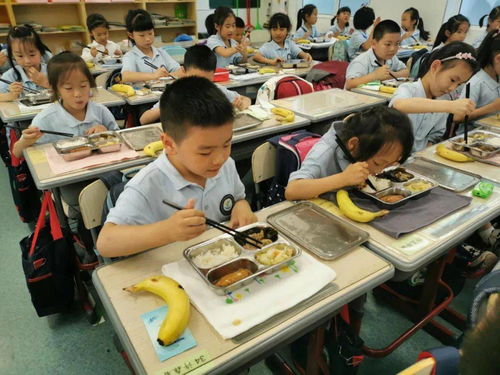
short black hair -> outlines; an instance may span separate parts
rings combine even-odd
[[[213,127],[219,127],[234,121],[234,114],[232,105],[220,89],[213,83],[206,79],[201,77],[192,76],[179,79],[167,87],[160,99],[160,117],[163,130],[167,133],[177,142],[182,140],[186,134],[187,127],[200,127],[204,128]]]
[[[87,28],[90,32],[96,28],[99,27],[105,27],[106,29],[110,29],[108,21],[105,19],[103,15],[97,13],[93,13],[93,14],[88,15],[86,21]]]
[[[467,63],[474,75],[479,69],[479,65],[477,60],[476,51],[473,47],[466,43],[457,41],[445,45],[442,47],[437,49],[432,52],[422,60],[418,75],[421,79],[429,70],[432,63],[436,60],[440,60],[442,61],[441,70],[445,70],[453,68],[459,61],[463,61]],[[457,57],[461,55],[461,58]],[[447,59],[445,61],[441,60]]]
[[[500,30],[491,30],[486,36],[481,44],[478,48],[477,51],[479,67],[482,68],[493,64],[493,61],[496,55],[500,53]]]
[[[125,21],[127,30],[130,34],[135,31],[146,31],[154,29],[154,24],[151,15],[146,11],[142,9],[135,9],[133,10],[129,10],[126,16]],[[135,41],[129,37],[129,39],[135,46]]]
[[[214,23],[217,25],[222,26],[227,18],[231,16],[235,17],[234,13],[231,8],[223,6],[220,6],[215,9],[214,14]]]
[[[353,155],[357,161],[365,161],[374,156],[385,144],[389,144],[397,142],[401,144],[402,148],[402,154],[399,162],[402,163],[410,156],[414,142],[414,138],[411,121],[407,115],[395,109],[384,106],[377,106],[356,114],[345,121],[346,125],[338,136],[346,145],[350,138],[357,137],[359,140],[359,146],[356,155]]]
[[[385,34],[394,33],[400,34],[401,33],[401,29],[399,25],[394,21],[389,19],[387,20],[382,21],[374,28],[373,37],[375,40],[379,41],[383,38]]]
[[[69,51],[64,51],[50,58],[47,68],[47,74],[49,83],[53,92],[54,99],[58,100],[60,97],[58,90],[59,83],[70,73],[74,70],[78,70],[84,74],[88,80],[91,88],[96,88],[95,81],[88,67],[83,59],[79,56]]]
[[[245,28],[245,24],[242,18],[240,17],[235,17],[235,22],[236,28]]]
[[[208,46],[204,45],[196,45],[187,49],[184,57],[184,61],[183,65],[186,70],[193,68],[199,69],[203,71],[210,72],[214,72],[216,68],[217,62],[217,58],[215,54]]]
[[[285,28],[289,31],[290,31],[292,26],[290,18],[286,14],[282,13],[277,13],[273,14],[269,21],[268,26],[269,29],[277,28],[281,27]]]
[[[359,8],[354,15],[354,16],[353,20],[354,28],[360,30],[365,30],[369,28],[373,23],[375,19],[375,15],[374,10],[370,7],[365,7],[367,6]]]

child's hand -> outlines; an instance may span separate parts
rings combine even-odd
[[[86,135],[94,134],[99,133],[105,132],[108,130],[105,126],[101,125],[95,125],[93,126],[87,130],[85,132]]]
[[[468,99],[458,99],[460,100],[450,101],[450,106],[451,110],[450,112],[459,118],[462,118],[471,113],[475,110],[476,106],[476,105],[472,100]]]
[[[232,103],[232,105],[239,110],[243,110],[247,109],[250,105],[251,104],[249,99],[246,97],[239,95]]]
[[[169,223],[169,226],[174,234],[175,241],[186,241],[201,235],[206,229],[204,212],[194,209],[195,200],[190,199],[184,209],[176,212],[165,221]]]
[[[158,79],[161,77],[168,77],[169,75],[169,73],[165,67],[159,67],[154,73],[155,78]]]
[[[107,54],[108,53],[107,49],[104,49],[104,52],[100,50],[99,51],[96,47],[92,47],[90,51],[91,55],[94,57],[96,57],[98,53],[103,53]]]
[[[373,72],[373,77],[377,80],[383,81],[391,78],[390,72],[390,68],[386,65],[384,65],[380,67]]]
[[[373,26],[374,29],[381,21],[381,17],[377,17],[374,21]]]
[[[311,36],[312,35],[311,32],[307,31],[309,32],[307,32],[299,39],[309,39]]]
[[[22,131],[22,139],[25,146],[26,147],[30,146],[36,142],[43,134],[37,127],[28,127]]]
[[[22,83],[18,82],[14,82],[9,85],[9,91],[14,99],[17,99],[22,92],[23,90]]]
[[[47,76],[43,73],[42,73],[35,68],[34,67],[30,67],[27,72],[30,79],[33,82],[37,85],[43,87],[47,86],[48,82],[47,80]]]
[[[408,31],[401,36],[401,40],[407,39],[411,37],[412,36],[412,32]]]
[[[253,223],[257,221],[257,217],[255,215],[252,211],[247,201],[243,199],[237,202],[233,208],[231,215],[231,219],[229,225],[232,228],[236,228],[244,226]]]
[[[364,184],[370,173],[367,162],[356,162],[356,163],[348,165],[346,169],[342,173],[345,186],[355,186]]]
[[[120,49],[116,49],[114,52],[114,55],[119,56],[123,55],[122,54],[122,51]]]
[[[4,66],[2,65],[6,64],[7,60],[7,56],[0,52],[0,66]]]
[[[278,65],[280,63],[284,61],[280,58],[275,58],[273,59],[269,59],[268,64],[271,65]]]
[[[305,53],[304,55],[304,59],[308,62],[312,62],[313,58],[312,57],[309,53]]]

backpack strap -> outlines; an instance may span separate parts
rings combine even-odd
[[[420,353],[417,360],[421,360],[427,358],[433,358],[435,361],[435,365],[431,375],[454,375],[458,374],[458,368],[459,364],[460,356],[458,349],[450,346],[444,347],[439,347],[428,350]]]

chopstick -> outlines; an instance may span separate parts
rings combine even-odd
[[[464,121],[464,140],[466,146],[468,143],[468,125],[469,117],[470,116],[466,115]],[[470,82],[466,84],[466,93],[465,95],[466,99],[469,99],[470,97]]]
[[[252,237],[241,232],[239,232],[216,221],[208,218],[206,218],[206,223],[211,226],[215,228],[236,238],[239,238],[248,244],[249,244],[260,249],[263,244],[262,242]],[[166,200],[161,200],[164,204],[178,210],[183,210],[184,208],[174,203],[170,202]]]
[[[74,137],[74,135],[70,133],[61,132],[44,130],[40,129],[40,132],[43,133],[49,134],[62,136],[69,137]],[[5,127],[14,129],[22,131],[23,130],[25,130],[25,128],[22,128],[18,126],[7,124],[6,123]]]
[[[102,51],[98,49],[97,48],[97,47],[93,47],[89,45],[87,45],[81,42],[77,42],[77,44],[85,48],[92,49],[92,48],[96,48],[97,50],[99,52],[105,55],[111,56],[109,55],[110,54],[104,51]]]
[[[397,77],[395,76],[389,71],[389,75],[395,79],[397,80]],[[384,65],[380,64],[376,59],[375,62],[378,66],[382,67]]]
[[[40,91],[35,89],[30,88],[26,86],[22,85],[23,90],[33,93],[38,94],[40,93]],[[9,85],[13,83],[13,82],[6,80],[2,78],[0,78],[0,81]]]
[[[146,60],[143,60],[144,63],[150,67],[156,70],[160,69],[157,66],[150,62]]]
[[[336,141],[338,145],[344,153],[349,161],[350,162],[354,164],[356,161],[352,155],[346,147],[338,135],[336,133]],[[377,190],[373,184],[369,179],[364,180],[367,184],[369,186],[375,191],[377,191]]]

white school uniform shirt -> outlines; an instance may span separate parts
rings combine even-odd
[[[264,57],[268,59],[272,59],[279,58],[287,61],[291,59],[296,59],[302,51],[296,44],[294,41],[289,38],[287,38],[284,43],[284,47],[280,47],[274,40],[264,43],[259,49],[259,51]]]
[[[421,43],[420,42],[420,31],[419,29],[415,29],[411,36],[403,40],[401,40],[400,46],[407,46],[417,44]],[[406,33],[407,32],[402,29],[401,34],[402,35]]]
[[[10,69],[1,75],[2,78],[11,82],[17,81],[17,77],[15,73],[15,69],[20,74],[21,78],[21,83],[25,86],[29,88],[36,89],[40,90],[44,88],[37,85],[32,81],[31,81],[22,67],[18,65]],[[9,92],[9,84],[0,81],[0,93],[5,93]],[[43,61],[40,65],[40,72],[47,75],[47,66]]]
[[[155,69],[143,62],[146,60],[158,67],[164,66],[169,73],[179,70],[180,66],[164,49],[159,49],[153,46],[151,47],[153,52],[153,58],[146,55],[136,46],[135,46],[122,57],[122,68],[121,72],[129,71],[133,72],[154,73]]]
[[[336,133],[341,131],[345,125],[341,120],[333,123],[331,127],[313,147],[307,155],[299,170],[291,173],[289,178],[289,182],[299,179],[316,179],[340,173],[347,167],[350,163],[338,145],[335,138]]]
[[[476,103],[476,108],[479,108],[489,104],[494,101],[500,97],[500,83],[495,80],[490,76],[481,68],[468,82],[470,85],[470,99]],[[466,93],[464,88],[464,90],[462,90],[460,98],[463,99]],[[492,114],[488,114],[482,117],[490,116]]]
[[[81,57],[86,61],[90,61],[94,59],[101,59],[108,56],[118,58],[122,55],[115,55],[115,50],[120,50],[120,46],[116,43],[110,40],[108,40],[105,46],[101,45],[94,40],[89,45],[90,48],[83,48]],[[107,50],[108,55],[98,52],[95,57],[91,55],[91,48],[95,48],[99,51]]]
[[[372,48],[356,57],[348,66],[346,73],[346,79],[358,78],[366,75],[374,71],[380,67],[376,62],[377,58]],[[394,55],[390,60],[386,60],[385,64],[388,65],[391,71],[395,72],[406,69],[406,65],[402,62]]]
[[[351,61],[362,52],[361,49],[361,45],[367,41],[368,40],[368,36],[366,32],[361,30],[356,29],[352,34],[351,37],[348,42],[348,54],[349,58]]]
[[[303,25],[297,29],[293,36],[293,39],[299,39],[303,38],[304,35],[309,32],[305,25]],[[312,25],[311,30],[311,35],[307,38],[310,40],[314,38],[320,37],[321,35],[318,31],[315,25]]]
[[[207,41],[207,46],[216,54],[217,60],[217,68],[223,68],[229,65],[238,64],[242,60],[243,56],[238,52],[228,57],[224,57],[216,53],[215,50],[218,47],[228,48],[222,39],[219,33],[210,36]],[[229,39],[230,44],[231,48],[237,46],[239,43],[232,39]]]
[[[120,195],[116,203],[107,216],[106,223],[113,223],[119,225],[143,225],[158,222],[168,218],[177,211],[161,202],[165,199],[184,208],[190,198],[195,199],[195,209],[203,211],[207,217],[221,223],[229,219],[234,203],[245,198],[244,186],[239,177],[236,169],[234,160],[230,158],[224,163],[217,176],[207,179],[204,188],[197,184],[186,180],[172,164],[164,153],[154,161],[139,171],[126,185],[124,190]]]
[[[334,33],[341,33],[338,35],[344,36],[348,36],[350,35],[348,26],[346,26],[342,29],[340,29],[340,27],[336,21],[335,20],[334,25],[331,26],[330,31]]]
[[[475,40],[472,44],[473,47],[477,49],[481,44],[488,33],[486,30],[485,30],[480,33],[480,34]]]
[[[412,151],[413,152],[419,151],[427,147],[427,143],[430,142],[436,143],[440,141],[445,132],[448,113],[430,113],[417,113],[407,114],[411,121],[414,137],[414,143]],[[399,99],[416,98],[427,98],[424,88],[420,79],[415,82],[405,83],[398,87],[389,104],[389,107],[392,107],[395,100]],[[435,99],[435,100],[439,100],[443,97]]]
[[[111,112],[102,104],[89,101],[87,107],[86,115],[83,121],[77,119],[64,109],[60,102],[54,103],[35,116],[31,125],[37,127],[42,130],[48,130],[71,133],[75,136],[85,135],[85,131],[96,125],[103,125],[110,131],[120,130]],[[65,139],[65,137],[49,134],[43,134],[36,143],[38,144],[54,142],[61,139]]]

